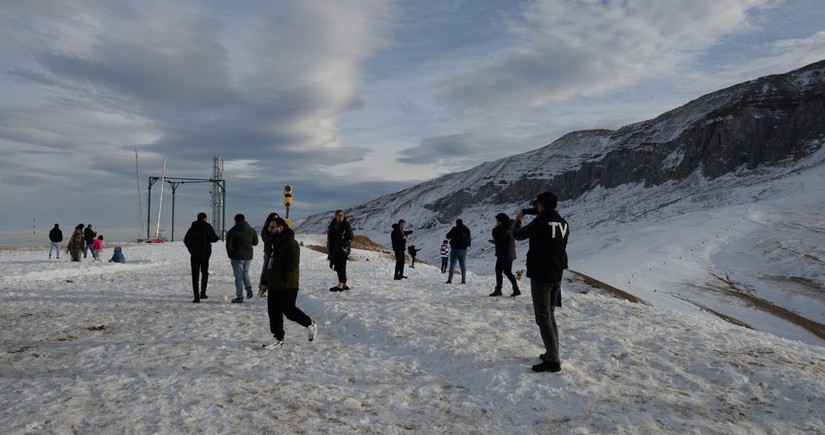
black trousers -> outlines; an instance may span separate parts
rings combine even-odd
[[[205,294],[207,288],[209,263],[210,255],[190,255],[190,262],[192,278],[192,285],[195,298],[199,298],[199,294]],[[200,286],[199,283],[199,276],[200,278]]]
[[[405,254],[403,250],[399,251],[394,251],[395,255],[396,262],[395,267],[395,273],[394,277],[399,279],[403,277],[404,268],[405,264]]]
[[[337,273],[339,283],[347,284],[347,276],[346,272],[347,264],[347,259],[348,257],[345,253],[332,256],[333,267]]]
[[[305,327],[311,326],[312,319],[296,306],[298,289],[293,290],[279,291],[268,291],[267,303],[267,307],[270,325],[270,329],[275,338],[279,340],[284,340],[283,318],[285,317]]]
[[[495,266],[496,286],[496,290],[501,290],[503,282],[503,276],[501,275],[506,275],[511,284],[514,291],[518,289],[517,281],[512,271],[512,266],[513,260],[497,257]]]

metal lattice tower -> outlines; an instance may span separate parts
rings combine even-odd
[[[212,214],[211,217],[211,222],[214,228],[219,229],[224,228],[223,215],[225,194],[213,183],[210,188],[210,194],[211,198],[210,202]],[[212,180],[223,180],[223,174],[224,162],[223,158],[219,156],[215,156],[213,159],[213,165]],[[223,237],[222,233],[220,236]]]

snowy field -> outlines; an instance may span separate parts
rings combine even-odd
[[[234,294],[232,273],[222,244],[215,244],[207,302],[192,305],[187,252],[181,242],[124,247],[127,264],[47,260],[47,250],[0,251],[0,307],[2,355],[0,370],[0,426],[5,434],[46,433],[502,433],[562,433],[585,434],[632,433],[770,434],[825,433],[825,352],[822,348],[731,325],[715,317],[634,304],[609,297],[579,282],[563,281],[564,307],[557,314],[561,337],[562,373],[532,373],[542,350],[529,296],[490,298],[494,276],[471,274],[466,285],[446,285],[437,267],[420,264],[407,272],[409,280],[392,280],[393,261],[375,252],[353,251],[358,260],[349,262],[350,292],[330,293],[327,289],[337,281],[323,254],[302,247],[301,286],[298,303],[320,326],[318,339],[308,343],[305,329],[287,321],[285,348],[269,351],[259,348],[269,337],[265,300],[257,297],[242,304],[228,303]],[[319,236],[298,234],[299,242],[318,243]],[[260,249],[253,264],[259,267]]]

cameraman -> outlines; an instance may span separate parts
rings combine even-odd
[[[526,274],[531,280],[531,288],[535,317],[546,352],[538,357],[543,361],[531,367],[536,372],[557,372],[561,370],[559,354],[558,331],[554,314],[555,304],[560,292],[560,286],[563,270],[567,268],[567,258],[566,249],[569,233],[568,223],[555,210],[558,200],[552,192],[543,192],[536,197],[534,210],[524,210],[516,215],[513,233],[513,237],[517,240],[529,239],[529,247],[526,257]],[[537,212],[536,216],[527,226],[521,226],[525,212],[530,213]]]

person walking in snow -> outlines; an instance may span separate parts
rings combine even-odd
[[[338,284],[328,289],[332,292],[339,292],[349,290],[347,283],[347,266],[348,256],[351,251],[351,244],[354,236],[351,226],[347,220],[344,210],[336,210],[333,218],[328,227],[327,236],[327,242],[328,258],[331,268],[337,272]]]
[[[258,245],[259,242],[257,233],[249,224],[245,219],[243,214],[237,213],[234,218],[235,224],[226,234],[226,248],[227,254],[230,260],[234,276],[236,293],[235,298],[230,301],[233,303],[244,303],[244,297],[243,291],[246,290],[246,298],[249,299],[253,297],[252,285],[249,270],[254,253],[253,247]]]
[[[318,329],[316,323],[300,309],[296,305],[297,296],[299,289],[299,276],[300,248],[294,236],[294,232],[281,217],[277,217],[269,224],[268,229],[270,233],[271,253],[267,261],[267,268],[261,288],[261,292],[267,294],[267,310],[273,341],[261,346],[265,349],[275,349],[283,346],[285,333],[283,327],[283,321],[284,317],[307,328],[309,341],[313,341],[317,337]]]
[[[104,238],[103,235],[98,235],[96,239],[94,240],[93,245],[93,255],[94,261],[101,261],[100,255],[102,252],[104,244],[103,243]]]
[[[512,266],[513,262],[516,258],[515,241],[512,235],[512,220],[504,213],[498,213],[495,218],[495,225],[492,231],[492,241],[495,246],[495,250],[496,262],[495,266],[496,286],[493,293],[488,296],[502,296],[503,275],[506,275],[512,286],[512,291],[511,298],[521,294],[515,277],[512,271]]]
[[[461,272],[462,284],[466,284],[466,252],[471,243],[471,232],[463,223],[462,219],[456,219],[456,225],[446,234],[446,239],[450,240],[450,245],[451,249],[447,284],[451,284],[456,261],[458,261]]]
[[[420,250],[421,249],[415,247],[415,245],[410,245],[408,249],[408,253],[410,254],[411,258],[411,268],[414,268],[415,263],[416,259],[416,255]]]
[[[440,247],[441,269],[441,274],[446,273],[448,264],[449,252],[448,240],[444,239]]]
[[[97,235],[93,229],[91,224],[86,226],[84,231],[85,243],[83,251],[83,258],[87,258],[87,252],[92,252],[93,255],[93,249],[94,241]]]
[[[59,224],[55,223],[53,228],[50,230],[49,235],[50,244],[49,255],[49,259],[53,258],[52,257],[52,251],[56,251],[56,258],[60,260],[60,244],[63,240],[63,235],[62,231],[59,227]]]
[[[197,220],[192,223],[184,238],[184,243],[190,255],[190,261],[194,298],[193,303],[199,303],[201,299],[208,299],[206,293],[209,270],[209,260],[211,256],[212,250],[211,244],[217,242],[219,239],[213,228],[207,221],[207,214],[201,211],[197,216]],[[200,276],[200,293],[199,290],[199,274]]]
[[[260,239],[264,249],[262,265],[258,286],[259,290],[263,283],[264,277],[264,273],[266,272],[267,262],[270,255],[270,235],[268,227],[272,220],[280,216],[276,211],[268,215],[263,226],[260,231]],[[259,296],[263,297],[264,295],[259,292]]]
[[[555,302],[559,294],[563,270],[567,268],[568,260],[566,250],[569,234],[569,224],[556,212],[557,198],[552,192],[543,192],[537,196],[535,202],[538,214],[528,225],[522,226],[524,213],[520,212],[516,215],[513,233],[515,240],[530,239],[526,260],[527,277],[531,278],[531,291],[535,317],[546,352],[540,355],[541,363],[531,367],[536,372],[557,372],[561,370],[560,362],[558,330],[554,314]]]
[[[68,248],[72,262],[80,262],[80,255],[84,250],[85,246],[84,225],[79,223],[75,228],[68,243]]]
[[[406,239],[414,231],[410,230],[404,230],[406,223],[405,219],[400,219],[397,223],[392,225],[391,240],[392,246],[395,256],[396,261],[395,265],[394,280],[400,280],[407,277],[403,275],[405,263]]]

